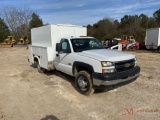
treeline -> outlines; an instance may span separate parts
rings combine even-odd
[[[98,39],[100,40],[104,40],[106,38],[116,38],[114,37],[122,38],[122,35],[127,35],[134,36],[135,40],[140,42],[144,42],[146,31],[146,29],[151,28],[160,27],[160,9],[154,12],[152,17],[148,17],[148,16],[144,14],[138,15],[125,15],[122,19],[121,17],[120,23],[118,20],[114,20],[110,18],[105,18],[92,25],[89,25],[87,26],[88,30],[88,32],[87,30],[89,36],[93,36]]]
[[[151,28],[160,27],[160,9],[154,12],[152,17],[148,17],[148,16],[144,14],[138,15],[125,15],[120,21],[109,18],[105,18],[92,25],[87,25],[87,31],[89,36],[92,36],[99,39],[99,40],[103,40],[106,38],[116,38],[114,37],[122,38],[122,35],[128,35],[132,36],[133,35],[135,37],[136,41],[143,42],[145,38],[145,35],[146,29]],[[39,15],[34,12],[29,8],[27,7],[23,7],[19,8],[12,6],[4,6],[0,8],[0,42],[2,42],[10,35],[14,36],[17,41],[20,37],[27,37],[30,41],[31,39],[31,35],[30,30],[33,28],[43,26],[44,24],[42,20],[39,16]]]
[[[1,13],[0,14],[0,42],[3,42],[7,37],[8,36],[14,36],[16,40],[18,40],[22,37],[25,38],[29,38],[27,39],[31,40],[31,35],[30,30],[35,27],[38,27],[43,26],[43,22],[39,15],[32,11],[30,8],[26,7],[22,7],[20,8],[12,6],[4,6],[0,8]]]

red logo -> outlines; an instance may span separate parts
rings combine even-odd
[[[134,115],[135,113],[135,112],[134,108],[130,108],[129,110],[129,108],[125,108],[122,114],[123,115]]]

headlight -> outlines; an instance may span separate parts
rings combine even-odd
[[[135,56],[134,60],[135,58],[135,67],[137,64],[137,58]]]
[[[114,73],[115,71],[115,69],[102,69],[102,74],[109,73]]]
[[[102,63],[101,61],[102,67],[110,67],[114,65],[112,62],[103,61]]]
[[[135,56],[134,60],[135,58],[135,62],[137,62],[137,58]]]

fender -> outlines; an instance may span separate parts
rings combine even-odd
[[[84,67],[88,69],[93,73],[94,71],[93,66],[89,64],[82,62],[75,61],[73,64],[72,70],[73,76],[74,74],[74,70],[76,66],[80,66]]]

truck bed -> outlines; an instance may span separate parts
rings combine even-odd
[[[49,65],[49,64],[53,64],[53,61],[55,57],[56,52],[55,54],[55,48],[51,47],[47,47],[35,46],[29,45],[29,61],[32,63],[34,63],[34,57],[38,58],[40,62],[40,64],[39,62],[40,66],[48,70],[50,70]]]

